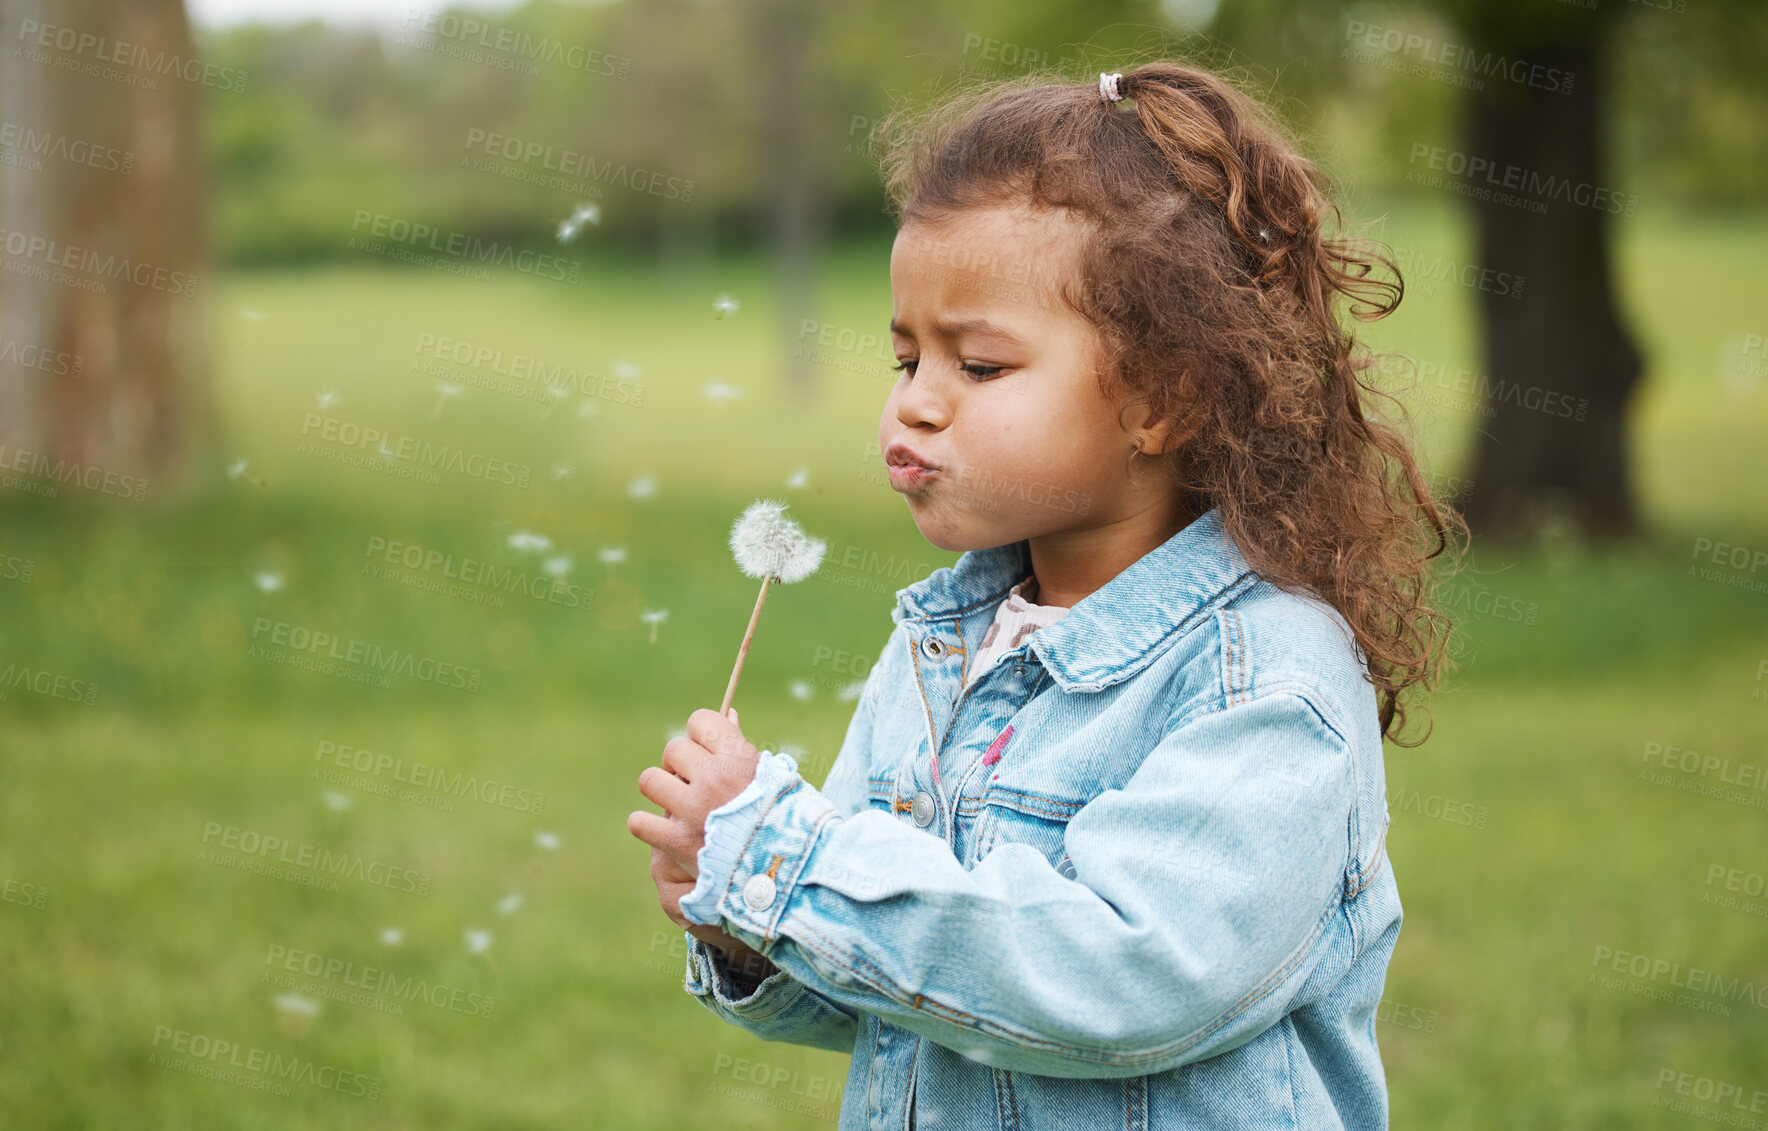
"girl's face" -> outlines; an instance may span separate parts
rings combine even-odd
[[[1055,284],[1074,268],[1086,230],[1071,219],[1019,205],[971,209],[937,221],[909,220],[898,233],[891,256],[893,351],[904,366],[881,413],[879,441],[888,466],[900,446],[938,470],[929,473],[887,466],[893,488],[904,494],[923,537],[945,551],[984,549],[1039,536],[1109,524],[1154,504],[1156,487],[1131,483],[1126,468],[1136,438],[1118,423],[1118,407],[1099,388],[1098,331],[1059,299]]]

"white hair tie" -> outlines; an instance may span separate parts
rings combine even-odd
[[[1124,96],[1118,91],[1118,80],[1122,78],[1122,73],[1109,73],[1101,72],[1099,80],[1099,92],[1101,101],[1112,103],[1120,102]]]

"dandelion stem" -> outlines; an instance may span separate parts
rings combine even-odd
[[[760,593],[745,634],[739,652],[720,710],[721,715],[727,714],[732,702],[744,662],[746,658],[760,613],[764,604],[769,585],[773,580],[772,576],[764,578]]]

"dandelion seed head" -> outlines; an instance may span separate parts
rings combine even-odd
[[[537,847],[550,851],[555,851],[560,847],[561,841],[557,834],[546,830],[536,830],[532,837]]]
[[[808,468],[799,468],[788,477],[785,485],[789,488],[802,488],[807,485],[808,477]]]
[[[667,620],[669,612],[666,608],[657,610],[646,610],[641,613],[641,622],[648,624],[659,624]]]
[[[295,992],[291,992],[278,995],[272,999],[274,1007],[280,1013],[302,1018],[311,1018],[320,1013],[321,1003],[316,1000]]]
[[[460,396],[463,391],[463,386],[450,382],[440,381],[435,383],[435,391],[444,398],[452,398]]]
[[[809,681],[799,679],[791,681],[788,687],[789,694],[794,698],[803,701],[811,699],[813,695],[813,688]]]
[[[317,407],[323,412],[339,402],[339,395],[335,390],[328,388],[320,391],[316,396]]]
[[[598,559],[605,564],[617,564],[626,560],[627,556],[627,549],[623,546],[602,547],[598,552]]]
[[[520,908],[524,901],[524,897],[520,892],[512,891],[500,900],[496,907],[499,913],[506,916],[510,915]]]
[[[759,578],[773,577],[783,584],[797,582],[813,574],[819,566],[827,547],[822,540],[810,538],[797,523],[785,517],[786,503],[764,499],[751,504],[733,526],[728,542],[739,567],[748,577]]]
[[[575,477],[577,470],[575,464],[565,463],[553,464],[550,472],[551,478],[555,481],[561,481],[565,479]]]
[[[635,498],[646,498],[651,496],[656,492],[657,481],[654,475],[647,474],[634,479],[629,484],[627,490],[629,497]]]
[[[397,946],[402,944],[404,940],[404,931],[398,927],[384,927],[379,933],[379,940],[383,945],[392,946]]]
[[[551,576],[561,579],[567,575],[572,565],[572,558],[568,555],[555,555],[544,559],[542,569]]]
[[[593,400],[586,398],[582,398],[579,403],[576,410],[577,416],[581,419],[588,419],[596,415],[598,411],[597,406]]]
[[[741,388],[720,382],[715,382],[705,387],[704,396],[715,403],[720,403],[739,398],[741,394]]]
[[[739,302],[727,294],[722,293],[714,298],[712,305],[716,317],[723,318],[736,313],[740,307]]]
[[[624,380],[638,380],[641,376],[641,370],[637,365],[623,360],[616,360],[613,364],[613,372],[616,378]]]
[[[352,807],[354,800],[353,795],[341,791],[328,789],[323,791],[322,798],[324,803],[327,808],[337,812],[346,811]]]
[[[467,929],[464,933],[465,946],[469,954],[475,955],[484,953],[492,946],[493,937],[490,931],[478,929]]]
[[[226,473],[230,479],[237,479],[241,477],[245,474],[248,464],[247,458],[241,458],[229,464]]]
[[[509,547],[521,552],[543,552],[553,547],[550,539],[542,535],[526,531],[518,531],[508,536],[507,542]]]
[[[263,592],[274,592],[281,589],[284,584],[284,576],[279,573],[267,571],[259,571],[254,576],[254,584]]]

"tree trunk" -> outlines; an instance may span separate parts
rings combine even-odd
[[[0,24],[9,33],[0,67],[0,98],[11,137],[0,155],[0,229],[5,233],[0,275],[0,437],[5,465],[56,487],[57,497],[161,497],[175,489],[188,440],[207,420],[203,298],[202,179],[196,108],[206,74],[195,56],[180,0],[0,0]],[[143,491],[115,489],[124,476],[146,483]]]
[[[827,221],[827,189],[823,178],[830,154],[815,152],[813,122],[821,111],[821,93],[812,80],[814,25],[819,9],[812,0],[760,0],[755,9],[756,52],[760,63],[760,102],[762,117],[760,139],[762,210],[773,253],[778,300],[776,323],[788,391],[793,401],[808,402],[815,385],[815,367],[797,348],[803,320],[815,318],[815,259]]]
[[[1627,408],[1642,371],[1642,358],[1616,304],[1610,243],[1612,214],[1630,212],[1634,198],[1608,183],[1602,140],[1604,81],[1599,69],[1607,22],[1591,19],[1561,27],[1555,40],[1543,42],[1483,31],[1478,49],[1571,73],[1570,93],[1493,77],[1472,99],[1468,157],[1491,163],[1468,177],[1482,266],[1525,277],[1522,297],[1481,289],[1486,415],[1482,416],[1466,513],[1473,530],[1503,538],[1524,536],[1547,520],[1568,519],[1588,538],[1635,534],[1638,524],[1626,432]]]

